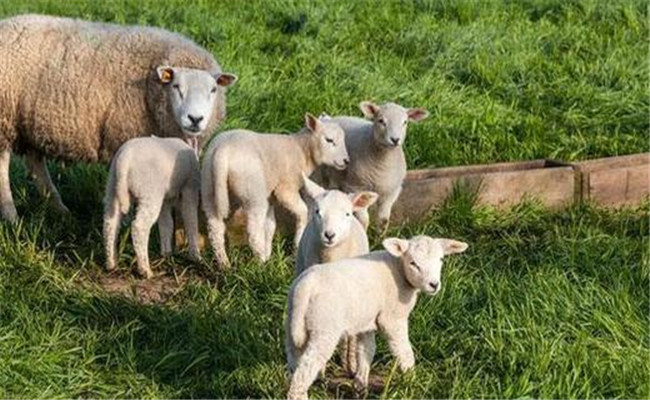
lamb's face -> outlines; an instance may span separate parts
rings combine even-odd
[[[387,251],[399,258],[406,278],[410,285],[431,295],[437,294],[441,288],[441,272],[444,256],[465,251],[468,246],[466,243],[448,239],[434,239],[427,236],[418,236],[408,240],[393,238],[386,239],[383,244]]]
[[[352,194],[347,194],[337,190],[325,190],[309,179],[304,178],[304,187],[307,194],[312,200],[311,205],[313,210],[312,217],[312,223],[315,227],[318,233],[322,245],[326,247],[335,247],[349,236],[353,224],[358,223],[353,213],[359,211],[368,207],[374,203],[378,197],[376,193],[372,192],[363,192]]]
[[[176,123],[187,136],[197,136],[202,134],[213,114],[218,96],[218,86],[228,86],[235,82],[237,78],[233,75],[224,73],[214,76],[203,70],[184,68],[159,67],[157,71],[160,80],[165,86],[166,94],[169,99]]]
[[[402,146],[406,138],[408,122],[412,121],[416,122],[426,118],[429,114],[426,110],[418,108],[412,109],[407,109],[394,103],[389,103],[379,106],[371,102],[365,101],[359,105],[365,117],[373,122],[373,130],[374,140],[378,143],[383,146],[396,148]]]
[[[333,167],[340,170],[345,169],[349,163],[349,158],[345,143],[345,133],[341,127],[336,123],[327,121],[327,119],[322,120],[316,118],[308,113],[305,118],[307,128],[314,135],[313,139],[313,149],[314,161],[319,165],[324,165]]]

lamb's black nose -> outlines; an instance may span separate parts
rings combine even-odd
[[[335,237],[335,233],[330,231],[325,231],[324,234],[325,237],[330,241]]]
[[[343,160],[345,165],[348,165],[350,161],[348,158],[346,158]]]
[[[391,137],[390,139],[393,144],[394,146],[395,144],[395,146],[399,144],[400,140],[401,139],[397,138]]]
[[[191,122],[193,125],[197,125],[205,118],[202,116],[195,116],[188,114],[188,118]]]
[[[429,283],[430,288],[434,291],[437,291],[439,287],[439,283],[437,282],[433,282]]]

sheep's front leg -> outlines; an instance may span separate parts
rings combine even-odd
[[[172,253],[172,242],[174,223],[172,213],[172,206],[170,201],[165,201],[162,206],[157,223],[159,232],[159,236],[161,251],[161,256],[166,257]]]
[[[267,261],[266,224],[267,214],[269,205],[266,199],[259,199],[259,200],[252,202],[246,210],[247,220],[247,233],[250,246],[254,254],[259,260],[263,262]]]
[[[404,372],[412,368],[415,363],[414,354],[410,342],[408,332],[408,319],[402,320],[394,320],[383,323],[381,325],[382,330],[386,336],[391,353],[396,357],[400,370]]]
[[[268,209],[265,224],[265,257],[267,260],[271,257],[273,245],[272,240],[273,242],[273,237],[275,232],[277,223],[276,222],[275,211],[272,205]]]
[[[196,261],[200,260],[199,236],[198,219],[199,196],[198,189],[191,187],[186,187],[181,194],[181,212],[186,235],[188,240],[189,252],[190,258]]]
[[[299,247],[299,243],[307,223],[308,217],[308,208],[302,199],[298,191],[286,190],[277,190],[275,195],[279,203],[289,211],[296,219],[295,228],[294,245],[296,249]]]
[[[377,202],[377,225],[382,233],[385,233],[389,226],[392,208],[394,204],[398,198],[402,189],[401,184],[395,191],[385,196],[380,196]]]
[[[138,204],[135,218],[132,225],[132,238],[137,260],[138,272],[147,279],[153,277],[149,262],[148,250],[149,236],[151,228],[158,218],[162,205],[162,200],[160,201],[144,201]]]
[[[10,165],[10,160],[11,152],[9,148],[0,152],[0,211],[3,218],[11,222],[15,222],[18,217],[14,203],[11,190],[9,173]]]
[[[25,159],[30,175],[36,184],[39,192],[43,197],[48,198],[56,210],[63,213],[69,213],[69,210],[63,203],[59,193],[52,181],[46,165],[45,158],[40,154],[31,150],[28,150],[25,155]]]
[[[304,351],[298,361],[297,367],[291,378],[290,388],[287,397],[289,399],[308,399],[308,389],[317,377],[319,371],[323,369],[335,350],[339,337],[336,335],[323,335],[310,338]]]
[[[375,354],[376,349],[375,332],[366,332],[357,335],[357,366],[355,376],[355,381],[361,388],[365,388],[368,386],[368,382],[371,364]]]

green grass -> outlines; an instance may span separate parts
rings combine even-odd
[[[225,68],[241,77],[229,93],[226,128],[243,127],[263,131],[296,131],[305,111],[358,114],[357,103],[365,98],[427,107],[433,115],[423,123],[411,126],[406,148],[411,168],[539,158],[581,159],[648,151],[648,5],[641,1],[342,1],[100,1],[6,0],[0,3],[0,17],[30,11],[107,21],[156,25],[186,34],[213,52]],[[281,324],[294,257],[287,239],[278,238],[272,260],[264,266],[254,262],[246,249],[231,250],[238,269],[222,275],[208,262],[193,266],[180,254],[156,267],[190,278],[163,302],[142,303],[104,291],[97,283],[107,274],[101,269],[101,201],[106,175],[105,165],[49,165],[73,217],[60,219],[38,197],[19,159],[12,163],[14,194],[22,221],[16,227],[0,223],[0,398],[144,397],[283,397],[287,388]],[[608,211],[588,205],[552,212],[530,201],[506,213],[474,206],[471,197],[459,193],[442,209],[417,224],[392,228],[390,234],[407,236],[420,233],[458,238],[470,242],[470,251],[446,263],[441,295],[421,298],[412,316],[411,337],[418,363],[413,373],[399,374],[382,340],[372,370],[387,382],[383,391],[370,393],[371,398],[650,398],[650,299],[649,204],[633,210]],[[124,230],[122,263],[125,277],[134,254]],[[310,391],[314,397],[342,396],[319,382]],[[375,249],[381,240],[371,237]]]

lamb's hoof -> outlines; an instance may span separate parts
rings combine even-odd
[[[138,272],[142,278],[146,279],[150,279],[154,277],[154,275],[151,269],[150,268],[144,269],[144,268],[142,269],[138,269]]]
[[[3,209],[1,213],[2,214],[2,218],[11,223],[15,223],[18,219],[18,215],[16,209],[12,207],[8,209]]]
[[[191,261],[196,262],[201,262],[201,257],[200,252],[196,251],[192,251],[189,253],[189,257]]]

